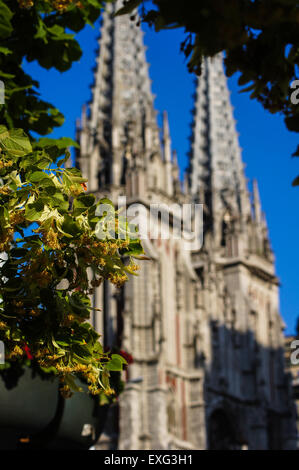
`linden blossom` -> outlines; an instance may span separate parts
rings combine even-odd
[[[111,465],[128,465],[132,467],[133,468],[135,467],[138,461],[138,457],[125,457],[127,456],[122,457],[114,456],[114,454],[112,454],[111,457],[105,457],[104,464]]]

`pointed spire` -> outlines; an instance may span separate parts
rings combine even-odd
[[[183,187],[183,191],[185,195],[189,195],[190,193],[190,182],[188,173],[186,172],[184,175]]]
[[[81,124],[83,128],[86,126],[87,122],[87,108],[86,104],[83,104],[82,108],[81,119]]]
[[[173,155],[172,160],[173,164],[173,168],[176,170],[179,170],[178,160],[177,151],[175,150],[173,150],[172,155]]]
[[[172,154],[172,176],[174,192],[175,194],[183,192],[182,191],[180,179],[180,171],[178,163],[177,151],[175,149]]]
[[[220,54],[211,59],[204,59],[202,74],[198,79],[195,98],[194,117],[191,144],[189,178],[193,197],[198,199],[200,194],[204,192],[210,215],[214,217],[225,210],[226,205],[230,205],[233,211],[244,215],[250,213],[250,203],[238,139],[238,135],[235,125],[227,82],[223,69],[222,55]]]
[[[76,118],[75,125],[75,130],[76,140],[78,140],[80,135],[81,127],[81,120],[80,118]]]
[[[261,204],[259,191],[258,184],[256,179],[254,179],[253,182],[253,205],[255,221],[259,224],[265,220],[262,219],[264,219],[261,208]]]
[[[82,165],[89,168],[87,177],[92,181],[92,190],[98,190],[99,180],[103,184],[121,184],[123,172],[124,150],[129,143],[134,154],[147,154],[143,151],[149,148],[153,151],[160,151],[159,131],[153,104],[154,98],[151,91],[151,85],[143,40],[143,33],[137,24],[137,20],[132,21],[128,15],[114,17],[115,12],[124,5],[122,0],[117,0],[114,4],[108,3],[103,15],[99,45],[99,52],[96,62],[89,117],[85,116],[82,123],[82,133],[88,129],[89,140],[86,146],[86,158],[91,160]]]
[[[164,156],[164,161],[167,162],[171,162],[171,143],[169,125],[168,116],[167,111],[163,111],[163,136]]]
[[[169,126],[168,115],[166,111],[164,111],[163,116],[163,149],[165,169],[165,189],[168,195],[173,195],[172,164],[171,157],[172,153],[171,148],[171,143]]]

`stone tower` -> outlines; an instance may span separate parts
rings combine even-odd
[[[193,266],[200,280],[201,311],[199,315],[199,354],[204,364],[206,416],[209,446],[213,448],[224,446],[229,437],[225,428],[230,430],[230,439],[233,443],[233,429],[237,430],[239,438],[248,448],[263,449],[293,446],[295,433],[293,425],[292,404],[283,365],[283,323],[279,313],[279,282],[275,274],[274,257],[270,244],[267,226],[262,210],[257,182],[253,180],[253,191],[252,198],[248,193],[233,115],[221,55],[204,61],[202,74],[197,85],[190,157],[189,178],[192,197],[204,203],[204,243],[201,251],[193,254]]]
[[[125,389],[104,436],[98,444],[98,448],[149,449],[261,448],[288,448],[294,445],[292,406],[283,367],[283,327],[278,308],[278,281],[274,272],[273,256],[255,182],[253,202],[248,192],[221,57],[206,62],[197,86],[190,165],[184,189],[180,182],[176,154],[172,151],[167,112],[163,117],[163,130],[158,127],[141,28],[126,16],[114,17],[115,11],[123,4],[120,0],[116,5],[109,4],[104,14],[89,112],[85,107],[77,127],[77,137],[81,147],[77,155],[77,164],[89,181],[89,190],[99,197],[107,196],[115,203],[124,195],[128,206],[137,205],[143,209],[143,220],[147,220],[151,206],[158,207],[159,216],[147,231],[143,244],[149,261],[142,261],[138,277],[131,278],[121,291],[106,283],[98,288],[93,299],[93,304],[102,310],[92,318],[96,329],[103,335],[105,346],[123,349],[132,354],[134,359],[127,372]],[[204,234],[202,249],[188,248],[188,242],[177,236],[181,221],[181,206],[200,201],[204,206],[203,224]]]

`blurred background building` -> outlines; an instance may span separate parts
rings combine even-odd
[[[107,196],[116,204],[119,196],[126,196],[128,205],[141,203],[147,217],[152,204],[163,204],[161,220],[157,225],[161,237],[153,237],[151,229],[143,243],[149,261],[142,261],[139,276],[132,278],[121,291],[106,283],[97,289],[92,303],[103,310],[93,316],[94,326],[103,336],[105,346],[125,350],[133,356],[134,363],[129,367],[126,386],[117,406],[112,408],[108,427],[97,448],[145,449],[288,449],[296,447],[295,411],[290,382],[285,372],[283,324],[279,312],[279,282],[275,274],[274,263],[265,217],[262,211],[257,183],[253,182],[253,193],[249,195],[221,56],[205,61],[195,94],[189,168],[184,183],[180,181],[176,154],[172,150],[167,114],[164,113],[162,133],[158,127],[141,28],[127,16],[114,18],[115,11],[122,5],[121,1],[115,6],[109,5],[104,15],[94,77],[92,100],[77,124],[77,137],[81,147],[77,155],[77,164],[89,181],[89,190],[100,197]],[[192,250],[186,241],[175,236],[181,223],[178,206],[198,202],[204,204],[202,249]],[[164,237],[166,229],[164,214],[170,206],[171,237]]]
[[[298,351],[299,347],[299,343],[298,336],[289,335],[285,337],[285,366],[287,373],[289,373],[292,386],[293,399],[294,399],[296,407],[296,416],[297,434],[299,437],[299,357],[298,359],[299,353],[296,357],[296,349]],[[295,353],[296,363],[292,363],[291,357],[292,353]],[[299,439],[297,442],[297,446],[299,449]]]

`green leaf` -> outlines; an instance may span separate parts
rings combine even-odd
[[[28,252],[27,250],[23,248],[18,247],[10,250],[10,254],[12,257],[19,258],[23,258]]]
[[[63,176],[67,178],[65,179],[68,180],[72,183],[70,184],[76,184],[76,183],[80,184],[88,181],[87,180],[87,179],[82,177],[81,171],[76,168],[72,168],[70,169],[65,169],[64,172]]]
[[[105,389],[109,387],[109,377],[110,375],[108,370],[106,369],[105,371],[104,369],[100,375],[99,380],[100,385]]]
[[[120,359],[124,359],[119,357],[121,356],[116,355],[112,355],[112,357],[110,361],[105,365],[106,369],[110,371],[122,371],[122,365],[124,362]]]
[[[285,119],[285,123],[288,129],[289,130],[295,132],[299,132],[299,116],[295,115],[295,116],[286,117]]]
[[[66,215],[64,218],[64,220],[61,226],[61,228],[63,231],[65,233],[74,237],[80,233],[80,228],[78,225],[70,216]]]
[[[142,2],[142,0],[128,0],[125,6],[120,9],[116,12],[115,16],[118,16],[128,14],[133,12]]]
[[[87,345],[77,344],[73,344],[72,349],[76,355],[85,359],[92,357],[92,355]]]
[[[110,199],[106,198],[101,198],[98,204],[98,205],[102,204],[106,204],[104,205],[108,204],[112,206],[113,207],[114,207],[113,203]]]
[[[65,383],[69,386],[72,391],[77,392],[83,392],[83,388],[76,385],[75,379],[72,375],[68,374],[69,375],[66,375],[64,379]]]
[[[0,50],[0,54],[7,55],[12,54],[12,51],[9,49],[5,47],[2,47],[1,45]]]
[[[126,365],[128,364],[124,357],[118,354],[112,354],[112,359],[117,358],[120,362],[121,360],[121,363]]]
[[[134,240],[132,241],[131,241],[127,250],[122,250],[122,254],[126,255],[127,256],[137,257],[140,255],[144,254],[144,250],[141,244],[140,240]]]
[[[11,338],[13,341],[17,341],[17,342],[22,340],[22,333],[20,329],[15,329],[17,330],[12,331]]]
[[[80,314],[81,312],[79,311],[85,311],[86,313],[90,307],[90,300],[84,299],[79,293],[75,292],[69,298],[70,305],[72,306],[73,310],[76,314]]]
[[[4,150],[9,154],[17,156],[23,156],[32,152],[32,148],[29,139],[22,129],[17,129],[7,130],[5,126],[0,126],[0,147]]]
[[[93,195],[87,195],[83,194],[75,199],[73,203],[73,206],[75,214],[73,215],[78,215],[83,212],[86,211],[87,208],[89,208],[93,206],[95,202],[95,196]]]
[[[44,209],[44,205],[42,201],[38,200],[31,204],[27,204],[25,210],[25,218],[30,221],[36,221],[41,219],[43,214]]]
[[[1,0],[0,3],[0,38],[5,38],[9,36],[13,30],[13,28],[10,20],[12,19],[13,14],[12,12],[5,3]]]
[[[47,29],[44,23],[41,19],[42,18],[38,18],[37,32],[36,33],[34,36],[35,39],[41,39],[45,41],[43,42],[47,42]]]
[[[103,348],[101,344],[102,343],[96,342],[94,346],[94,352],[102,355],[103,353]]]
[[[294,157],[298,157],[299,155],[299,147],[298,145],[296,151],[291,155]]]
[[[292,184],[293,187],[298,186],[299,186],[299,176],[297,177],[296,177]]]
[[[70,158],[70,154],[68,151],[67,153],[64,158],[63,158],[57,162],[57,165],[59,168],[63,166]]]
[[[46,192],[48,196],[54,196],[54,194],[55,194],[57,190],[54,184],[53,186],[51,185],[45,185],[44,187],[44,191]],[[42,180],[41,184],[43,184],[48,180]],[[52,199],[52,202],[54,202],[56,201]]]
[[[33,172],[28,178],[29,181],[33,183],[41,182],[42,180],[47,179],[51,179],[47,173],[40,171],[35,171],[37,172]]]
[[[41,148],[46,149],[52,147],[56,147],[60,150],[64,150],[68,148],[68,147],[72,147],[79,148],[79,144],[77,142],[70,138],[67,137],[63,137],[58,139],[46,138],[42,138],[37,141],[35,145],[37,148]]]
[[[48,168],[52,161],[47,155],[43,156],[39,159],[36,161],[35,165],[40,169],[44,169]]]

